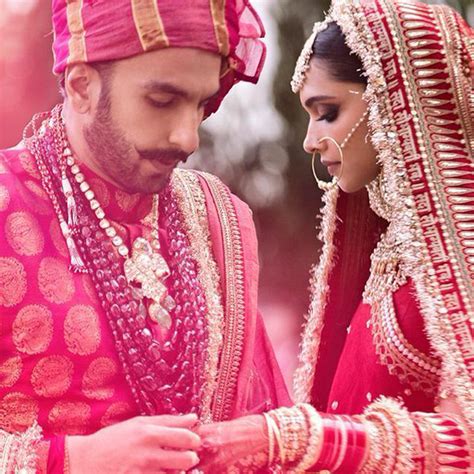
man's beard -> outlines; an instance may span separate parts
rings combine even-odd
[[[103,82],[103,88],[98,103],[96,115],[91,125],[84,128],[84,137],[93,156],[94,161],[99,167],[103,175],[126,192],[146,194],[158,192],[166,185],[168,179],[163,179],[163,175],[143,176],[138,170],[138,161],[143,160],[158,161],[168,165],[175,162],[186,161],[188,156],[185,152],[177,150],[158,149],[146,150],[138,150],[126,139],[125,135],[115,124],[111,115],[111,108],[110,91],[107,84]]]

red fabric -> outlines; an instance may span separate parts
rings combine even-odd
[[[337,258],[330,280],[330,291],[315,378],[312,395],[313,402],[318,409],[325,412],[341,414],[359,414],[374,400],[380,395],[401,397],[411,411],[433,411],[433,398],[421,393],[413,393],[400,383],[399,379],[389,373],[387,367],[381,364],[373,343],[372,332],[367,326],[370,315],[370,307],[362,303],[362,292],[369,274],[370,255],[386,223],[372,212],[368,206],[366,190],[352,196],[342,192],[338,202],[338,214],[340,218],[335,238],[338,251]],[[430,353],[431,349],[423,329],[423,321],[416,303],[414,289],[411,282],[398,290],[394,295],[395,308],[400,328],[411,344],[423,353]]]
[[[0,398],[7,415],[2,420],[0,428],[9,431],[24,431],[35,421],[39,422],[45,436],[91,433],[107,425],[136,415],[137,411],[122,374],[113,338],[89,276],[68,272],[69,260],[64,240],[60,232],[56,216],[44,191],[32,156],[25,150],[8,150],[0,155],[0,185],[2,200],[0,208],[0,310],[1,318],[0,341]],[[98,195],[106,189],[102,183],[101,192],[96,184]]]
[[[434,398],[425,393],[413,392],[400,382],[399,378],[389,373],[386,365],[381,365],[373,343],[371,327],[367,324],[370,319],[370,307],[364,304],[360,304],[351,322],[349,335],[347,337],[332,384],[327,407],[327,412],[345,414],[360,414],[374,400],[382,395],[402,399],[406,407],[411,411],[433,412],[434,408]],[[399,289],[394,295],[395,308],[399,325],[403,333],[412,346],[425,353],[431,353],[432,349],[429,344],[423,329],[423,320],[415,302],[413,286],[410,282]]]
[[[82,2],[66,0],[52,0],[54,37],[53,51],[55,56],[54,71],[58,75],[64,72],[67,66],[76,62],[94,62],[119,60],[155,49],[166,47],[186,47],[200,49],[221,55],[226,59],[222,78],[220,94],[207,109],[207,115],[215,111],[224,97],[233,85],[240,80],[253,82],[257,82],[264,63],[266,52],[264,43],[260,40],[265,34],[262,22],[248,0],[230,0],[226,2],[203,0],[159,0],[154,4],[157,8],[149,5],[150,13],[146,16],[158,15],[160,22],[149,27],[144,43],[140,35],[134,13],[133,1],[127,0],[108,1],[94,0],[86,0]],[[135,2],[142,7],[154,2]],[[162,30],[157,26],[162,24]]]
[[[334,376],[347,334],[347,328],[361,300],[362,291],[369,275],[370,255],[386,225],[384,221],[376,216],[369,208],[367,194],[365,190],[355,194],[346,194],[341,192],[338,200],[337,211],[338,219],[335,241],[337,249],[336,259],[329,281],[330,292],[325,312],[325,323],[322,333],[318,360],[315,373],[315,381],[312,393],[312,402],[318,410],[326,411],[328,398]]]
[[[56,436],[51,440],[50,446],[47,467],[47,474],[69,474],[67,470],[66,471],[67,466],[65,454],[65,436]]]
[[[318,409],[339,413],[359,413],[374,399],[380,395],[391,396],[401,396],[410,410],[433,411],[433,401],[431,397],[420,393],[411,394],[407,386],[402,387],[397,377],[390,375],[387,368],[379,364],[370,332],[366,325],[370,317],[370,307],[361,304],[362,291],[369,275],[370,254],[386,224],[370,210],[367,202],[356,196],[342,194],[338,200],[337,213],[339,217],[335,239],[338,257],[328,282],[330,289],[329,300],[324,313],[324,325],[312,394],[312,399]],[[428,277],[439,285],[448,313],[455,319],[457,312],[468,315],[457,293],[459,289],[453,268],[454,263],[447,257],[438,258],[433,242],[438,238],[444,239],[440,230],[442,224],[434,210],[440,188],[445,194],[444,198],[451,202],[451,188],[434,187],[429,191],[428,178],[422,172],[424,164],[416,162],[414,157],[420,158],[420,147],[427,144],[415,140],[412,147],[406,147],[404,154],[407,178],[411,186],[419,218],[423,222],[422,229],[434,270]],[[425,335],[426,328],[416,302],[421,296],[415,296],[415,289],[411,282],[394,293],[395,310],[402,332],[412,345],[424,353],[432,352]],[[401,15],[401,3],[395,2],[389,7],[382,2],[366,0],[358,7],[367,18],[381,49],[390,38],[380,34],[380,21],[388,33],[395,30],[387,24],[390,15]],[[409,115],[407,94],[396,57],[382,54],[381,60],[385,68],[394,110],[400,110],[399,97],[403,97]],[[472,161],[464,147],[460,136],[450,135],[460,149],[456,158],[459,168],[453,173],[466,172]],[[396,129],[403,138],[407,132],[410,136],[416,136],[415,121],[400,120]],[[452,108],[456,100],[449,101],[446,96],[446,104],[439,107],[440,112],[456,114],[460,112]],[[444,128],[438,128],[438,134],[449,134],[460,128],[456,121]],[[470,354],[470,338],[464,338],[456,334],[459,345],[468,344],[463,353]],[[458,15],[459,28],[469,38],[473,33]],[[460,334],[470,334],[473,329],[461,326],[456,323],[455,330]],[[415,2],[416,9],[428,13],[432,7],[420,2]],[[472,178],[465,174],[463,187],[472,188]],[[436,46],[435,58],[441,59],[443,44]],[[419,120],[424,122],[431,113],[427,108]],[[455,214],[457,218],[467,223],[469,215]],[[472,287],[472,281],[462,281],[468,290]],[[415,100],[425,101],[421,90]],[[436,178],[442,183],[443,169]],[[407,41],[407,36],[400,33],[402,41]],[[448,85],[442,84],[440,88],[448,90]],[[346,332],[350,324],[351,330],[349,337]],[[395,114],[403,117],[404,110]],[[467,324],[468,317],[462,320]],[[396,68],[397,78],[393,72]],[[403,20],[397,17],[396,22]],[[440,240],[445,247],[446,242]]]
[[[246,304],[246,319],[243,356],[239,374],[234,409],[231,417],[235,418],[252,413],[260,413],[279,406],[290,404],[290,398],[272,348],[266,333],[261,315],[257,313],[257,298],[259,266],[256,234],[251,212],[247,205],[233,195],[233,203],[236,210],[242,237],[244,256],[244,261]],[[215,257],[220,269],[222,287],[225,287],[225,265],[223,249],[222,231],[217,210],[205,180],[201,179],[201,183],[206,195],[209,222]]]

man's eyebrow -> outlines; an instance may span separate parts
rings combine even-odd
[[[152,80],[144,83],[144,88],[150,93],[165,93],[174,95],[185,98],[188,97],[188,92],[170,83],[160,81]]]
[[[188,92],[170,83],[156,80],[152,80],[147,82],[144,86],[148,93],[165,93],[174,95],[180,97],[184,98],[188,98],[189,96]],[[211,100],[215,98],[220,93],[220,87],[217,90],[202,100],[202,102],[206,102]]]
[[[319,95],[318,96],[314,96],[310,97],[305,101],[304,106],[308,109],[312,107],[314,103],[321,102],[323,101],[336,99],[336,96]]]

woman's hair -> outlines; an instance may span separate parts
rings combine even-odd
[[[330,22],[328,27],[317,35],[312,47],[313,57],[326,62],[328,71],[333,78],[339,81],[367,84],[367,80],[363,73],[363,66],[359,57],[350,50],[345,41],[344,35],[338,24],[334,22]]]

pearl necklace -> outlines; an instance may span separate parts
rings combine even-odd
[[[125,277],[132,288],[137,298],[148,297],[152,302],[148,309],[149,317],[169,331],[172,322],[170,312],[175,308],[175,302],[168,292],[164,282],[170,275],[170,269],[160,252],[160,244],[158,230],[158,195],[154,195],[152,210],[150,214],[151,242],[142,237],[137,238],[132,245],[132,255],[123,240],[109,220],[84,175],[77,164],[64,132],[62,119],[59,115],[57,119],[61,125],[61,139],[63,148],[61,155],[93,212],[99,221],[98,225],[110,239],[118,254],[125,259],[124,265]],[[72,199],[72,190],[63,162],[61,176],[62,174],[63,191],[66,196],[69,220],[68,225],[70,229],[74,227],[75,219],[71,217],[77,214],[74,199]],[[75,262],[76,271],[83,271],[84,262]]]

